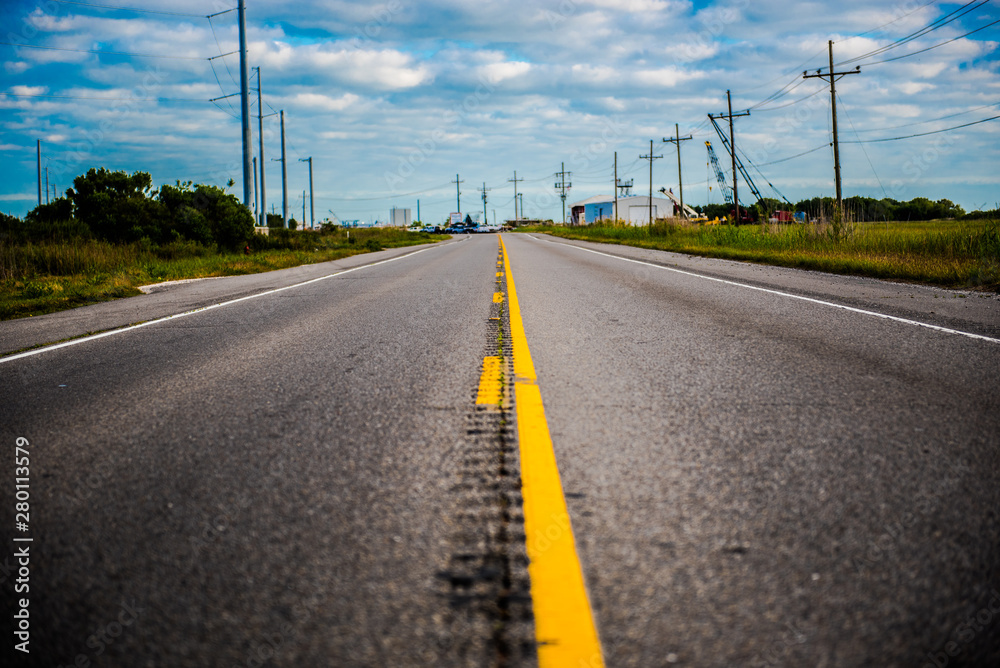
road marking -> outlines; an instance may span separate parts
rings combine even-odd
[[[344,270],[299,283],[207,306],[192,310],[131,325],[38,348],[21,353],[0,358],[0,364],[91,341],[176,319],[185,317],[249,300],[304,286],[335,277],[384,264],[413,256],[417,254],[444,246],[432,246],[392,258]]]
[[[511,335],[515,391],[516,419],[519,444],[526,539],[539,668],[585,667],[599,668],[604,665],[600,644],[587,594],[540,392],[525,334],[507,252],[501,236],[500,243],[507,284],[507,297]]]
[[[840,309],[856,313],[929,329],[953,335],[957,335],[993,343],[1000,343],[1000,339],[931,324],[826,301],[767,288],[760,287],[729,280],[712,277],[648,262],[619,256],[566,243],[561,243],[526,235],[534,240],[557,244],[563,246],[615,259],[651,267],[706,280],[799,300],[816,304]]]
[[[502,303],[503,301],[503,296],[502,292],[495,292],[493,295],[493,303]]]
[[[476,405],[491,405],[496,406],[500,404],[502,396],[502,388],[500,383],[501,367],[502,361],[500,357],[496,356],[489,356],[484,358],[482,371],[476,401]]]

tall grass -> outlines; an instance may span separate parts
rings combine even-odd
[[[159,246],[148,243],[116,244],[89,238],[0,241],[0,320],[46,313],[104,300],[139,294],[138,286],[169,280],[254,273],[337,259],[360,253],[439,240],[443,238],[391,228],[371,228],[333,231],[321,232],[292,232],[274,229],[269,236],[258,235],[249,242],[254,250],[250,254],[223,252],[181,239]]]
[[[753,261],[834,272],[930,283],[952,287],[972,287],[1000,291],[1000,222],[993,220],[978,221],[935,221],[906,223],[786,224],[697,226],[685,223],[659,222],[651,226],[629,226],[597,225],[581,227],[547,227],[534,229],[563,237],[638,246],[715,257]]]

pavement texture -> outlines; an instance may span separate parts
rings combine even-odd
[[[1,365],[4,403],[0,416],[6,438],[27,437],[32,454],[32,651],[26,665],[69,665],[78,660],[109,666],[276,666],[501,665],[506,659],[530,666],[534,653],[523,544],[501,539],[496,454],[504,445],[497,418],[482,414],[474,404],[483,357],[496,342],[496,323],[490,320],[495,283],[496,239],[491,237],[433,247],[425,253],[313,284]],[[9,546],[14,524],[12,504],[5,504],[2,527]],[[13,601],[12,578],[3,583],[4,599]],[[507,565],[507,583],[495,566]]]
[[[0,363],[0,426],[10,448],[19,436],[30,441],[30,532],[15,531],[12,457],[7,457],[0,537],[30,536],[31,655],[16,659],[23,666],[532,666],[536,661],[513,412],[475,403],[484,358],[508,352],[509,331],[496,292],[497,237],[484,235],[261,275],[163,286],[152,294],[23,321],[0,322],[0,349],[12,350],[255,295],[252,299]],[[593,613],[608,666],[1000,666],[1000,343],[918,324],[1000,339],[1000,303],[996,297],[520,234],[504,235]],[[0,555],[0,596],[15,602],[13,547]],[[265,292],[393,257],[398,259],[278,292]]]
[[[954,665],[996,665],[1000,657],[1000,616],[962,626],[991,604],[1000,609],[1000,397],[1000,343],[975,340],[582,251],[561,240],[509,235],[505,238],[599,632],[609,666],[922,666],[937,655]],[[995,335],[998,319],[996,299],[918,287],[574,242],[580,246],[712,276]]]

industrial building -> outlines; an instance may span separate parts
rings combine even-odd
[[[411,208],[399,208],[393,207],[390,212],[389,226],[402,227],[409,227],[411,223]]]
[[[572,205],[570,220],[572,224],[581,225],[593,223],[601,220],[612,221],[616,219],[615,210],[615,196],[599,195],[581,201]],[[649,223],[650,205],[650,198],[646,196],[629,196],[617,198],[617,219],[624,223],[635,225],[644,225]],[[675,216],[675,203],[665,198],[652,197],[652,210],[653,220]]]

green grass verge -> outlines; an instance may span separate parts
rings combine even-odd
[[[267,241],[259,240],[257,246],[285,246],[254,251],[249,256],[242,253],[220,253],[183,241],[163,247],[151,248],[142,244],[114,244],[93,240],[29,242],[18,244],[0,244],[0,320],[28,317],[140,294],[139,286],[173,280],[250,274],[339,259],[361,253],[438,241],[445,237],[390,228],[359,229],[351,229],[349,239],[345,230],[320,233],[300,232]]]
[[[1000,222],[995,220],[963,221],[937,221],[872,223],[853,223],[838,227],[820,224],[750,225],[739,226],[725,225],[707,226],[661,223],[651,226],[594,225],[578,227],[548,226],[520,228],[518,232],[542,232],[565,238],[627,245],[711,257],[745,261],[957,288],[1000,291]]]

